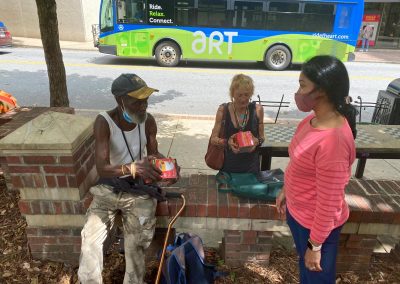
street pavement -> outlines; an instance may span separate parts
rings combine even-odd
[[[158,124],[158,139],[160,152],[166,155],[176,158],[182,169],[182,174],[185,175],[193,173],[216,173],[207,167],[204,161],[204,156],[206,152],[208,141],[214,122],[214,116],[205,116],[172,115],[154,114]],[[400,175],[400,160],[368,160],[366,166],[364,174],[364,179],[399,179]],[[392,50],[370,49],[370,52],[355,52],[355,61],[359,62],[384,63],[389,63],[400,64],[400,50]],[[97,51],[92,42],[82,42],[60,41],[61,49],[87,50]],[[38,47],[42,46],[40,39],[36,39],[19,37],[14,37],[14,46]],[[272,158],[272,167],[285,169],[288,162],[288,158]],[[97,116],[97,111],[76,110],[77,114],[93,117]],[[285,124],[292,123],[296,123],[299,121],[284,121],[278,119],[278,123]],[[356,163],[353,164],[353,175],[355,171]]]
[[[400,49],[378,49],[370,48],[368,52],[360,52],[357,47],[354,60],[356,62],[386,63],[400,63]],[[94,46],[92,41],[84,42],[64,41],[60,41],[60,45],[62,49],[82,50],[93,51],[99,50]],[[38,47],[42,47],[41,39],[33,38],[17,37],[13,37],[13,46]]]

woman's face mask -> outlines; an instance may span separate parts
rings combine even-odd
[[[298,90],[295,94],[295,101],[298,109],[303,112],[310,112],[316,105],[319,97],[318,90],[317,86],[310,80],[301,72],[300,76],[299,77],[299,85],[300,85]]]
[[[295,93],[295,100],[297,107],[300,111],[306,112],[310,112],[315,106],[317,102],[317,97],[316,92],[315,94],[316,89],[313,89],[312,91],[306,94],[302,94],[298,92]]]

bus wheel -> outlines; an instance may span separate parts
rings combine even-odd
[[[272,47],[267,51],[264,62],[267,68],[271,70],[281,71],[282,70],[286,69],[289,65],[291,61],[291,54],[288,48],[282,45],[277,45]]]
[[[174,43],[169,41],[167,41],[159,44],[156,48],[155,52],[155,56],[157,61],[160,66],[168,67],[172,67],[178,65],[180,58],[181,55],[179,47]]]

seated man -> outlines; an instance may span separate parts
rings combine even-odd
[[[78,278],[83,283],[102,283],[103,257],[103,246],[109,234],[113,230],[116,213],[121,213],[124,231],[124,245],[126,266],[124,279],[124,283],[142,284],[145,271],[145,249],[150,245],[154,232],[156,219],[155,215],[157,199],[162,197],[157,186],[149,186],[143,182],[160,181],[161,171],[152,164],[151,159],[164,157],[158,152],[158,144],[156,139],[157,127],[153,116],[147,113],[148,97],[154,92],[159,90],[148,87],[140,77],[134,74],[121,74],[112,84],[111,90],[118,105],[112,110],[100,113],[97,117],[94,125],[95,147],[95,158],[96,166],[100,179],[96,186],[90,188],[94,198],[86,216],[86,222],[82,231],[82,243]],[[147,157],[144,157],[145,147],[147,151]]]

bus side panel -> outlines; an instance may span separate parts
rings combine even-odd
[[[246,37],[246,41],[241,43],[233,43],[232,50],[232,52],[228,59],[233,60],[256,61],[263,61],[264,56],[263,51],[264,50],[266,45],[267,45],[268,40],[264,39],[259,40],[261,39],[254,40],[252,37],[248,36],[250,37]]]
[[[342,60],[347,60],[346,52],[348,52],[348,45],[345,43],[331,39],[317,36],[313,36],[301,34],[287,34],[267,38],[268,42],[268,46],[265,51],[265,52],[274,45],[279,44],[288,46],[292,54],[292,63],[302,63],[306,61],[312,57],[318,55],[332,55],[336,56]]]
[[[150,40],[151,52],[153,52],[159,43],[163,41],[174,41],[177,43],[181,50],[183,58],[185,57],[188,51],[188,42],[189,32],[182,30],[177,29],[159,28],[152,28],[154,29],[149,29]]]
[[[116,34],[117,46],[117,53],[119,56],[140,57],[147,57],[151,55],[150,53],[149,34],[146,30],[136,30],[134,31],[130,31]]]
[[[137,30],[133,31],[127,31],[111,34],[100,39],[100,45],[109,46],[116,46],[117,53],[116,54],[117,56],[132,57],[146,57],[151,56],[149,45],[149,34],[144,30]]]

